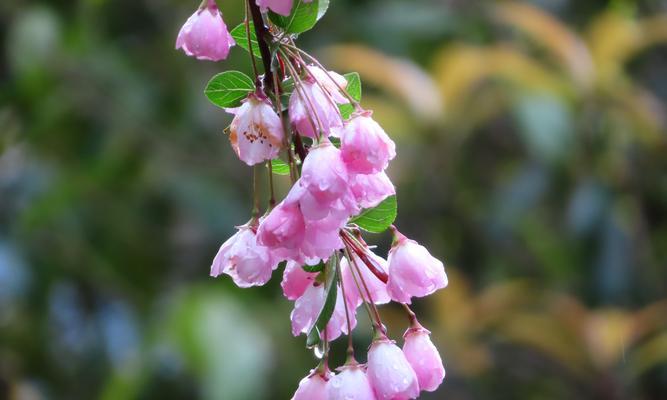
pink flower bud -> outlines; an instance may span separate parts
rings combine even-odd
[[[308,70],[312,76],[308,75],[303,78],[302,84],[295,88],[290,97],[288,109],[291,123],[298,133],[304,136],[315,138],[322,132],[325,137],[330,135],[343,126],[343,122],[337,105],[348,102],[341,94],[337,84],[328,77],[325,72],[316,67],[310,66]],[[328,73],[344,88],[347,83],[344,77],[332,72]]]
[[[415,329],[411,328],[404,335],[405,341],[403,347],[403,351],[408,361],[417,375],[419,385],[421,390],[431,392],[436,390],[442,382],[445,376],[445,370],[439,352],[430,339],[430,333],[427,329],[419,328]]]
[[[287,299],[293,301],[301,297],[309,286],[312,285],[317,273],[309,273],[304,270],[299,263],[290,260],[286,265],[281,284],[283,291],[283,293]]]
[[[395,187],[385,172],[381,172],[373,175],[354,175],[351,181],[351,190],[359,206],[363,208],[371,208],[376,206],[381,202],[388,197],[396,194]]]
[[[327,381],[320,375],[311,371],[311,374],[300,381],[298,388],[291,400],[327,400],[326,391]]]
[[[260,8],[262,12],[267,12],[269,9],[274,12],[281,15],[286,16],[290,15],[293,3],[293,0],[256,0],[256,3]]]
[[[386,339],[373,342],[368,353],[367,374],[378,400],[403,400],[414,399],[419,396],[419,387],[416,374],[408,362],[402,351],[391,341]]]
[[[238,286],[243,288],[263,285],[270,279],[272,272],[278,266],[278,261],[273,258],[267,248],[258,244],[255,233],[247,226],[241,226],[236,234],[223,243],[213,261],[211,268],[211,276],[216,277],[223,273],[229,275]]]
[[[388,166],[389,161],[396,156],[395,145],[382,128],[370,116],[370,112],[354,116],[345,126],[341,135],[341,147],[342,157],[346,164],[350,172],[362,174],[369,174],[381,172]]]
[[[326,141],[321,144],[311,149],[303,164],[302,171],[301,183],[304,189],[308,191],[316,200],[322,203],[329,203],[339,199],[349,192],[349,178],[346,167],[341,157],[341,151],[328,141]]]
[[[446,287],[448,282],[443,263],[431,255],[426,248],[398,233],[400,236],[396,244],[390,249],[388,258],[389,270],[388,289],[393,300],[402,303],[411,304],[411,297],[421,297],[429,295],[439,289]]]
[[[290,203],[283,201],[274,208],[264,220],[260,223],[257,234],[259,243],[273,250],[278,249],[296,250],[304,240],[305,234],[305,225],[303,217],[296,203]]]
[[[240,107],[226,110],[235,115],[230,127],[230,142],[238,157],[247,164],[251,166],[277,157],[282,145],[284,135],[280,118],[275,112],[267,100],[261,100],[254,94],[250,94],[244,103]]]
[[[372,301],[376,304],[384,304],[389,303],[391,299],[387,290],[386,284],[373,274],[360,258],[355,255],[353,257],[358,268],[361,272],[361,278],[357,273],[356,269],[352,270],[351,265],[347,258],[341,259],[340,264],[342,278],[346,293],[348,303],[356,307],[362,304],[363,300],[356,283],[361,287],[361,292],[364,298],[368,297],[366,294],[365,289],[361,280],[363,279],[371,295]],[[369,251],[367,251],[368,258],[372,260],[377,268],[383,271],[387,270],[387,262],[382,258]]]
[[[179,32],[176,43],[176,49],[182,49],[189,56],[194,56],[198,59],[203,60],[219,61],[227,58],[230,49],[235,43],[233,39],[229,33],[216,4],[214,0],[209,0],[206,7],[198,9],[195,13],[190,16]]]
[[[365,371],[361,365],[341,366],[339,374],[331,378],[326,388],[327,396],[327,400],[377,400]]]
[[[321,284],[313,284],[307,288],[302,296],[296,300],[291,316],[292,328],[293,335],[297,336],[302,333],[307,334],[313,327],[324,305],[326,298],[325,286]],[[330,320],[327,325],[327,340],[332,341],[336,339],[343,333],[348,333],[344,302],[340,291],[337,287],[338,291],[333,313]],[[348,305],[348,310],[352,330],[356,325],[356,308],[353,308]]]

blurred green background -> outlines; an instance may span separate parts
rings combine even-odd
[[[359,71],[364,85],[364,103],[397,142],[399,154],[388,172],[398,186],[399,228],[447,262],[450,286],[414,305],[443,354],[448,374],[443,387],[422,399],[666,399],[667,390],[667,1],[542,0],[530,2],[459,0],[332,0],[329,12],[300,42],[338,72]],[[250,171],[236,159],[222,131],[231,118],[205,100],[202,91],[210,76],[227,68],[249,71],[246,54],[237,47],[224,63],[199,62],[173,49],[176,33],[199,1],[169,0],[3,0],[0,4],[0,399],[288,399],[315,361],[303,338],[292,338],[289,327],[290,302],[281,297],[279,272],[265,288],[240,290],[228,279],[208,278],[210,262],[221,242],[249,217]],[[399,338],[407,324],[399,308],[381,308],[393,338]],[[230,28],[241,22],[243,9],[239,0],[218,1]],[[361,354],[370,341],[368,324],[362,319],[354,339]],[[372,237],[385,255],[389,237]]]

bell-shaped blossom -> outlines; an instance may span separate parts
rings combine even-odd
[[[397,232],[398,238],[389,252],[388,261],[388,289],[393,300],[402,303],[411,304],[411,297],[423,297],[447,286],[448,282],[443,263],[431,255],[426,248]]]
[[[391,301],[386,284],[377,277],[357,255],[353,255],[354,264],[351,264],[347,258],[341,259],[340,264],[342,279],[348,301],[352,305],[356,307],[363,303],[363,298],[369,297],[364,289],[368,288],[373,303],[378,304],[385,304]],[[369,251],[367,253],[368,260],[372,262],[375,268],[382,272],[386,273],[387,267],[387,262],[382,258]],[[360,277],[357,270],[360,270]],[[360,294],[359,287],[362,289]],[[358,268],[354,268],[355,264]],[[362,281],[365,283],[365,287]]]
[[[255,94],[250,94],[246,100],[240,107],[226,110],[235,115],[230,127],[230,142],[238,157],[247,164],[251,166],[277,157],[283,143],[284,135],[281,120],[271,106],[267,99],[261,99]]]
[[[313,284],[306,289],[303,295],[296,300],[291,316],[292,328],[292,335],[297,336],[302,333],[307,334],[313,327],[325,303],[326,297],[326,292],[323,284]],[[337,287],[338,291],[333,313],[326,327],[327,336],[327,340],[332,341],[336,339],[343,333],[348,333],[344,302],[340,291]],[[352,330],[356,325],[356,310],[348,305],[348,311],[350,319],[350,323]]]
[[[235,42],[228,31],[221,14],[214,0],[208,0],[206,6],[199,9],[193,14],[188,19],[179,32],[176,42],[176,49],[183,49],[186,55],[195,57],[201,60],[219,61],[227,58],[230,49],[235,43]]]
[[[369,175],[359,174],[352,176],[350,187],[357,203],[362,208],[371,208],[376,206],[388,197],[396,194],[395,187],[385,172],[378,172],[380,173]]]
[[[257,233],[259,243],[273,250],[296,250],[303,242],[305,235],[306,226],[302,215],[297,203],[289,202],[286,199],[275,207],[265,218],[260,224]]]
[[[243,288],[263,285],[270,279],[272,272],[278,266],[278,260],[275,259],[267,248],[257,243],[257,236],[249,226],[241,226],[236,234],[223,243],[213,261],[211,268],[211,276],[216,277],[223,273],[229,275],[238,286]]]
[[[326,394],[327,380],[319,374],[311,370],[311,374],[301,380],[292,400],[327,400]]]
[[[327,400],[376,400],[376,397],[371,386],[363,366],[359,365],[349,365],[339,368],[340,373],[331,378],[326,388],[327,396]]]
[[[346,123],[341,135],[341,147],[342,157],[350,172],[361,174],[371,174],[383,171],[388,165],[389,161],[396,156],[395,144],[389,137],[378,123],[373,120],[370,112],[365,112],[354,116]]]
[[[307,221],[305,239],[300,248],[301,253],[306,259],[327,259],[337,250],[342,249],[344,245],[340,237],[340,230],[344,225],[347,219],[341,220],[334,217],[314,221]]]
[[[445,371],[442,360],[438,351],[430,339],[430,332],[423,328],[410,328],[404,335],[405,341],[403,347],[403,351],[408,361],[417,375],[419,386],[422,391],[435,391],[441,384],[445,376]]]
[[[301,266],[301,264],[294,261],[288,261],[283,274],[283,279],[281,283],[283,293],[287,299],[294,301],[303,295],[307,288],[312,285],[318,273],[306,272]]]
[[[349,192],[349,176],[345,165],[341,157],[341,151],[328,141],[326,141],[311,149],[311,150],[304,161],[302,169],[301,183],[304,189],[308,191],[317,201],[324,203],[329,203],[339,199]]]
[[[302,80],[302,84],[295,88],[289,99],[288,109],[290,121],[298,133],[304,136],[314,138],[318,137],[320,132],[326,137],[343,127],[343,122],[338,108],[338,104],[348,102],[342,96],[339,91],[328,91],[326,84],[318,84],[311,76],[307,76]],[[327,82],[322,79],[321,82]]]
[[[378,400],[403,400],[414,399],[419,396],[419,386],[416,374],[409,363],[401,349],[388,339],[374,341],[368,353],[367,372],[369,380]]]
[[[333,71],[326,71],[315,65],[309,65],[307,68],[307,76],[317,81],[317,84],[323,88],[337,104],[342,104],[350,103],[340,90],[346,89],[348,82],[343,76]]]

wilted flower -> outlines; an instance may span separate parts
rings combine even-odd
[[[257,94],[250,94],[244,103],[239,107],[225,110],[235,115],[230,126],[230,142],[238,157],[247,164],[251,166],[277,157],[281,148],[284,136],[281,120],[266,99],[261,99]]]
[[[228,31],[221,14],[214,0],[208,0],[206,5],[193,13],[188,19],[179,32],[176,43],[176,49],[182,49],[189,56],[194,56],[198,59],[202,60],[219,61],[227,58],[230,49],[235,43],[233,39]]]
[[[409,328],[404,335],[405,341],[403,347],[403,351],[408,361],[417,375],[420,389],[424,391],[435,391],[441,384],[445,376],[445,371],[442,360],[438,351],[430,339],[430,332],[423,328]]]

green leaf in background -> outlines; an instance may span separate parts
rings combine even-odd
[[[361,101],[362,90],[360,77],[357,72],[354,72],[343,75],[347,81],[347,85],[346,90],[351,97],[357,101]],[[339,108],[342,118],[346,120],[350,118],[350,117],[354,111],[354,106],[351,104],[339,104]]]
[[[337,277],[336,268],[338,268],[338,260],[336,255],[334,254],[329,260],[323,273],[326,273],[325,290],[325,301],[316,321],[307,336],[307,347],[313,347],[317,345],[321,342],[321,333],[326,327],[333,313],[337,298]]]
[[[374,233],[380,233],[386,230],[395,220],[397,213],[397,203],[396,196],[394,195],[389,197],[373,208],[365,209],[358,215],[350,220],[350,223],[353,223],[359,226],[363,230]]]
[[[295,0],[291,14],[286,17],[269,11],[269,18],[275,25],[285,30],[286,32],[298,34],[310,30],[323,15],[325,14],[329,4],[329,0],[314,0],[310,3],[306,3],[302,0]]]
[[[307,272],[315,273],[316,272],[320,272],[324,270],[325,266],[326,265],[322,262],[319,263],[315,265],[308,265],[306,264],[302,266],[303,270]]]
[[[209,100],[214,104],[222,108],[239,106],[241,101],[251,92],[256,90],[252,79],[243,73],[238,71],[225,71],[214,76],[208,83],[204,93]]]
[[[248,40],[247,36],[245,23],[241,23],[233,29],[230,33],[237,45],[249,52],[248,44]],[[250,35],[250,39],[252,48],[252,52],[255,57],[261,58],[261,54],[258,43],[254,28],[254,24],[251,22],[249,22]]]
[[[289,170],[289,165],[282,160],[277,158],[278,159],[275,159],[271,160],[272,172],[277,175],[289,175],[290,169]]]

